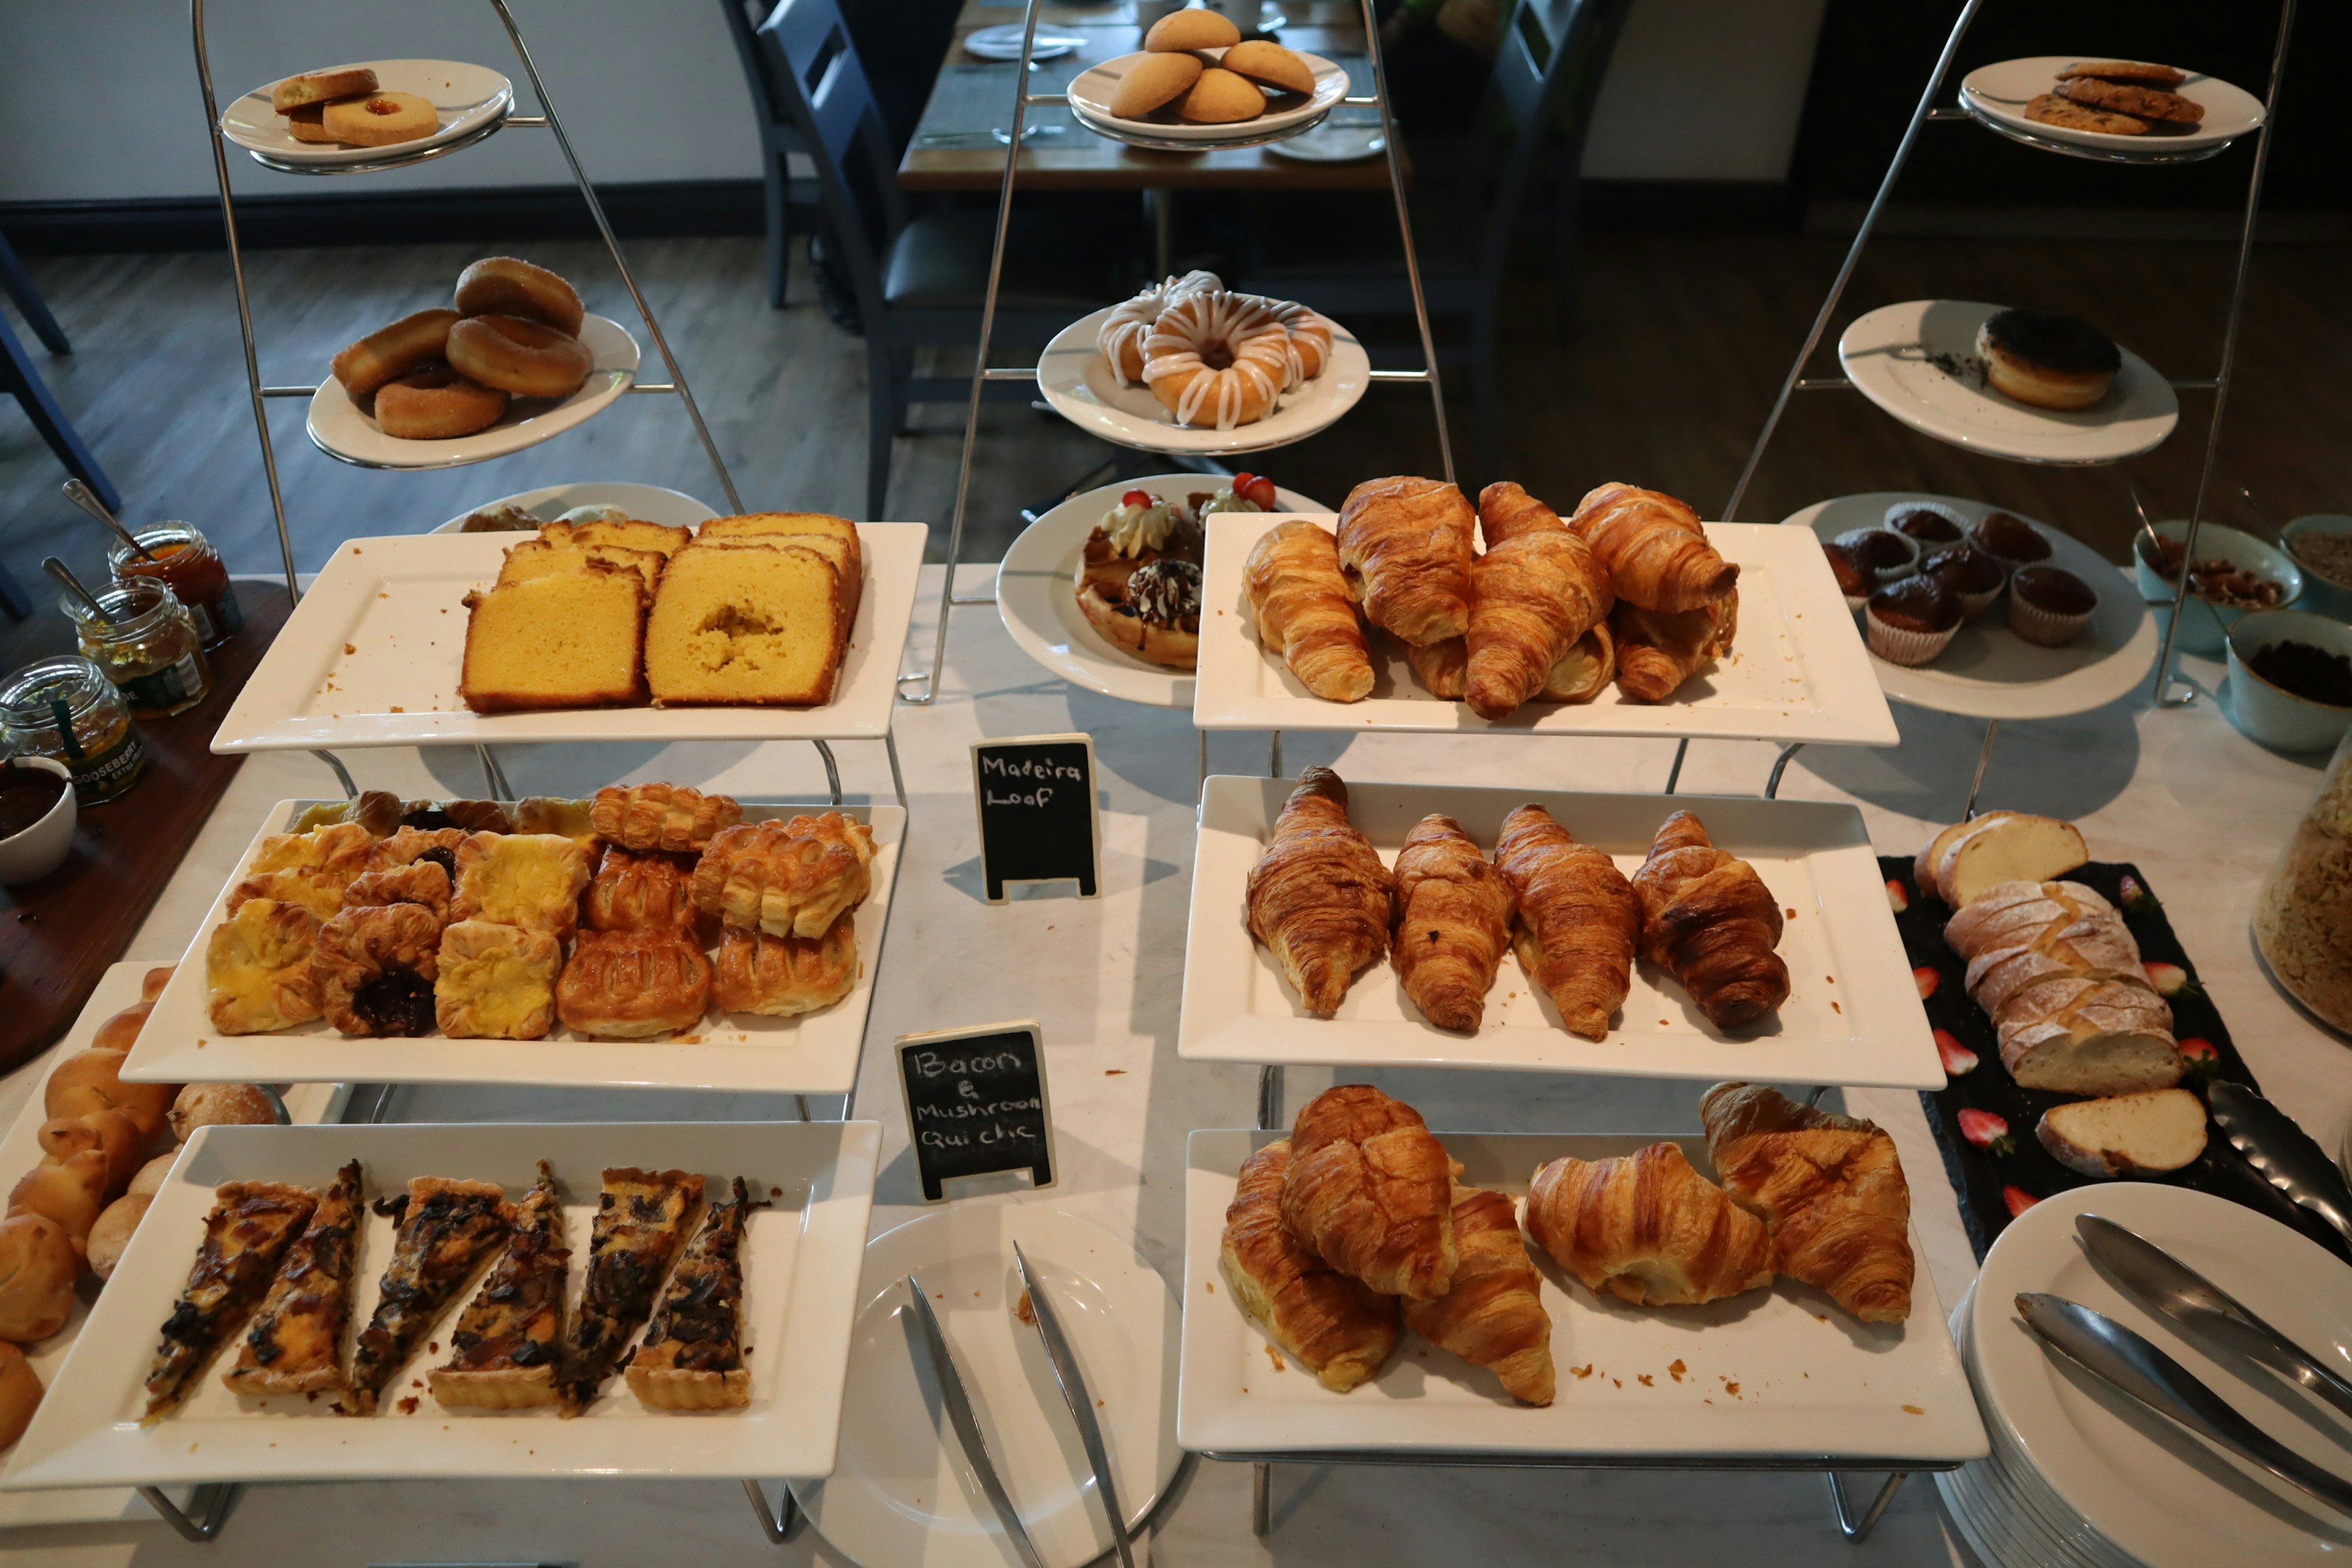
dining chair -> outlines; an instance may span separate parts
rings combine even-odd
[[[818,197],[814,179],[793,179],[790,163],[796,153],[805,158],[806,149],[800,133],[769,87],[766,72],[761,68],[756,30],[769,10],[768,0],[718,0],[746,76],[760,133],[765,204],[769,303],[780,310],[786,303],[790,238],[796,216],[807,233],[816,215]]]
[[[883,515],[893,444],[913,403],[965,402],[971,395],[971,375],[916,376],[916,351],[929,347],[967,347],[977,342],[995,227],[995,209],[941,209],[910,216],[897,185],[890,143],[836,0],[782,0],[755,32],[758,68],[805,147],[814,169],[828,252],[840,259],[855,289],[867,352],[869,418],[867,517]],[[1074,319],[1132,292],[1142,267],[1142,247],[1106,232],[1091,215],[1030,204],[1017,210],[1011,225],[993,334],[1000,347],[1041,347]],[[1036,395],[1033,382],[996,382],[983,388],[992,400],[1027,401]]]
[[[68,472],[80,479],[112,510],[121,510],[121,498],[55,399],[22,342],[4,316],[0,316],[0,393],[14,396],[35,428]],[[13,300],[43,346],[53,354],[71,353],[71,345],[4,235],[0,237],[0,289]],[[33,602],[7,567],[0,564],[0,610],[20,622],[31,613]]]

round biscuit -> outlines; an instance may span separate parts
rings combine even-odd
[[[1111,101],[1111,112],[1121,119],[1139,119],[1186,93],[1201,78],[1205,68],[1198,57],[1187,53],[1149,54],[1133,60],[1121,76]]]
[[[1228,47],[1239,43],[1242,36],[1236,24],[1216,12],[1190,7],[1171,13],[1153,25],[1145,37],[1145,48],[1155,53]]]
[[[1267,40],[1245,40],[1230,47],[1219,63],[1222,68],[1259,82],[1301,96],[1311,96],[1316,89],[1313,71],[1297,53]]]

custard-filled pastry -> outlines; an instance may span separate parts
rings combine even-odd
[[[229,908],[232,914],[248,900],[257,898],[302,905],[324,921],[341,907],[343,890],[371,865],[375,838],[358,822],[343,822],[305,832],[277,835],[265,838],[248,864],[247,879],[232,892]]]
[[[457,879],[457,852],[469,835],[467,830],[458,828],[423,829],[403,826],[375,846],[367,868],[378,871],[394,869],[423,860],[439,865],[448,876],[454,889]]]
[[[1452,1161],[1418,1112],[1370,1085],[1335,1087],[1301,1109],[1291,1131],[1292,1151],[1282,1197],[1282,1215],[1295,1235],[1333,1267],[1382,1293],[1426,1300],[1446,1294],[1458,1259],[1452,1221]]]
[[[751,1372],[745,1361],[741,1317],[743,1282],[741,1250],[751,1202],[742,1177],[733,1179],[730,1199],[709,1205],[700,1226],[680,1258],[625,1375],[630,1388],[646,1408],[667,1410],[719,1409],[746,1405],[750,1403]]]
[[[1351,490],[1339,516],[1336,542],[1342,570],[1369,620],[1411,645],[1420,646],[1467,634],[1470,623],[1475,510],[1454,484],[1424,479],[1402,477],[1365,481]]]
[[[605,847],[583,902],[583,917],[588,928],[598,931],[643,930],[664,931],[693,928],[696,918],[690,871],[681,867],[678,858],[659,854],[639,854],[614,847]]]
[[[319,975],[321,1005],[327,1020],[343,1035],[357,1037],[419,1037],[433,1034],[436,1025],[434,988],[443,922],[420,904],[405,903],[390,906],[347,909],[321,926],[313,960]]]
[[[399,798],[384,791],[365,791],[354,798],[334,803],[322,803],[307,807],[289,830],[297,835],[336,824],[355,823],[366,828],[373,839],[386,838],[398,828],[403,805]]]
[[[1555,1395],[1555,1372],[1549,1348],[1551,1322],[1540,1299],[1541,1279],[1527,1253],[1512,1200],[1503,1193],[1456,1186],[1453,1219],[1458,1260],[1450,1288],[1444,1298],[1406,1303],[1406,1321],[1415,1331],[1475,1365],[1491,1369],[1508,1394],[1528,1404],[1546,1406]]]
[[[582,1035],[610,1038],[641,1038],[686,1029],[700,1022],[708,1010],[713,980],[712,965],[696,939],[683,932],[637,931],[582,931],[558,984],[558,1013],[566,1026]]]
[[[232,889],[226,908],[232,915],[249,902],[258,899],[304,908],[322,921],[335,914],[343,905],[346,883],[315,868],[290,868],[246,877]]]
[[[206,950],[208,1012],[214,1027],[227,1035],[264,1033],[290,1027],[322,1016],[320,984],[314,966],[314,951],[322,925],[318,917],[300,905],[258,899],[247,901],[211,934]]]
[[[725,931],[716,964],[713,994],[721,1011],[778,1016],[796,1016],[826,1008],[851,993],[861,973],[854,920],[839,920],[821,937],[776,936],[729,927]]]
[[[591,879],[587,853],[574,841],[560,835],[511,835],[479,833],[471,836],[458,847],[457,889],[449,912],[456,921],[484,920],[544,931],[559,941],[568,939],[577,927],[580,895]]]
[[[1245,916],[1251,934],[1266,944],[1304,1005],[1318,1016],[1332,1017],[1344,999],[1355,973],[1387,952],[1395,879],[1367,838],[1348,819],[1346,785],[1333,771],[1317,765],[1305,770],[1276,824],[1265,851],[1251,871],[1245,889]]]
[[[686,786],[657,783],[634,786],[605,787],[597,793],[592,807],[592,821],[596,834],[609,843],[639,852],[658,850],[677,853],[703,850],[715,834],[740,821],[740,805],[727,795],[703,793]]]
[[[1221,1270],[1244,1311],[1256,1321],[1280,1348],[1312,1372],[1323,1385],[1340,1394],[1376,1375],[1401,1339],[1397,1301],[1338,1271],[1299,1241],[1281,1217],[1281,1200],[1291,1153],[1290,1141],[1283,1138],[1256,1152],[1242,1163],[1235,1195],[1227,1208],[1220,1258]]]
[[[736,826],[716,835],[696,867],[692,887],[695,906],[738,929],[813,938],[825,934],[840,915],[860,904],[870,891],[874,838],[868,826],[837,813]]]
[[[1525,1207],[1528,1235],[1590,1290],[1608,1292],[1636,1306],[1699,1304],[1769,1286],[1773,1277],[1771,1239],[1763,1224],[1692,1167],[1677,1144],[1661,1142],[1628,1156],[1589,1162],[1565,1156],[1537,1170]]]
[[[437,919],[447,920],[452,895],[452,880],[447,871],[435,860],[418,860],[402,868],[363,873],[344,890],[342,907],[353,908],[413,903],[432,910]]]
[[[531,796],[519,801],[512,814],[514,832],[524,834],[556,834],[573,838],[593,856],[598,837],[593,822],[593,802],[586,799]]]
[[[436,1016],[441,1033],[449,1037],[536,1039],[546,1035],[555,1021],[555,986],[563,963],[561,944],[547,933],[481,920],[453,922],[441,932],[435,993]]]

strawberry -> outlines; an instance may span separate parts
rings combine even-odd
[[[2178,995],[2200,994],[2201,988],[2180,966],[2167,963],[2145,960],[2143,965],[2149,984],[2160,995],[2170,997]]]
[[[1897,914],[1906,911],[1909,906],[1909,897],[1900,882],[1889,879],[1885,884],[1891,908]]]
[[[2127,873],[2122,877],[2119,889],[2119,901],[2124,909],[2137,911],[2151,910],[2162,908],[2160,901],[2135,877]]]
[[[1933,1031],[1933,1037],[1942,1066],[1948,1078],[1963,1076],[1976,1069],[1979,1063],[1978,1055],[1964,1046],[1948,1030],[1937,1028]]]
[[[2186,1076],[2193,1082],[2200,1082],[2210,1079],[2221,1066],[2218,1050],[2211,1041],[2201,1037],[2192,1037],[2178,1041],[2178,1047],[2186,1062]]]
[[[2014,1185],[2005,1185],[2001,1191],[2004,1202],[2012,1219],[2019,1217],[2028,1209],[2039,1203],[2041,1199]]]
[[[1279,510],[1275,483],[1268,478],[1244,472],[1235,475],[1233,489],[1237,498],[1250,501],[1265,511]]]
[[[1150,507],[1155,504],[1155,499],[1150,492],[1139,488],[1125,492],[1120,499],[1122,506]]]
[[[1998,1159],[2015,1152],[2015,1143],[2005,1119],[1994,1113],[1970,1108],[1959,1110],[1957,1118],[1961,1133],[1968,1142],[1985,1150]]]
[[[1912,973],[1919,996],[1923,1001],[1932,997],[1940,984],[1940,973],[1932,967],[1921,966],[1913,969]]]

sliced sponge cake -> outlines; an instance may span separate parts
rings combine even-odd
[[[635,570],[590,562],[579,569],[505,584],[467,596],[469,616],[460,691],[467,707],[477,711],[570,708],[629,703],[643,700],[642,656],[645,618],[643,577]]]
[[[714,518],[702,524],[696,537],[699,542],[774,545],[788,542],[816,550],[832,560],[842,579],[845,623],[853,626],[861,597],[864,574],[861,543],[853,521],[830,514],[786,512],[772,512]]]
[[[845,638],[836,569],[823,553],[787,543],[769,549],[694,544],[674,553],[661,581],[646,629],[646,675],[656,703],[819,705],[831,700]]]
[[[688,543],[693,536],[688,528],[635,520],[600,520],[576,523],[559,521],[541,524],[539,531],[541,540],[557,544],[600,545],[657,552],[667,556]]]
[[[552,544],[543,540],[530,540],[509,549],[497,583],[502,585],[561,573],[581,570],[593,562],[634,570],[642,574],[648,600],[656,586],[666,556],[658,551],[627,549],[610,545]]]

